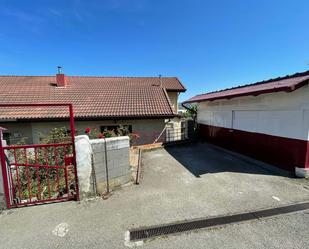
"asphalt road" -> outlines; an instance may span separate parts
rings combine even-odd
[[[246,222],[238,224],[228,225],[220,228],[216,228],[208,230],[202,230],[185,234],[170,236],[163,239],[162,238],[147,242],[143,246],[143,248],[151,249],[162,248],[168,249],[193,248],[230,249],[267,249],[272,248],[285,249],[300,249],[309,248],[309,237],[308,233],[309,219],[309,211],[274,217],[269,219]]]
[[[174,147],[143,153],[143,171],[141,184],[137,186],[133,185],[117,191],[107,200],[97,199],[79,202],[69,202],[4,211],[0,216],[0,248],[32,248],[126,248],[133,245],[125,242],[125,234],[129,229],[212,216],[244,212],[301,202],[309,200],[309,185],[307,180],[296,179],[285,177],[261,168],[224,152],[216,150],[206,144],[197,144]],[[305,211],[281,216],[235,224],[213,229],[187,233],[147,241],[140,246],[146,248],[309,248],[309,237],[308,233],[309,217],[309,211]]]

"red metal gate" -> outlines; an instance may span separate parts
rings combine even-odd
[[[57,107],[64,106],[69,108],[70,116],[71,141],[66,143],[46,144],[41,144],[10,146],[3,146],[3,142],[0,135],[0,155],[4,187],[7,206],[8,208],[54,202],[73,200],[79,200],[79,192],[76,163],[75,142],[75,131],[74,124],[73,109],[71,104],[46,104],[2,105],[0,103],[0,107],[39,107],[50,106]]]

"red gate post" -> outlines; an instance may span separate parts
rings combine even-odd
[[[6,205],[8,209],[11,207],[9,189],[7,171],[6,167],[5,154],[3,146],[3,130],[5,130],[4,128],[0,127],[0,152],[1,168],[2,172],[3,184],[4,192],[6,201]]]
[[[76,154],[75,145],[75,132],[74,119],[74,115],[73,108],[72,104],[69,104],[70,120],[70,126],[72,142],[73,157],[74,173],[75,177],[76,193],[76,198],[78,202],[80,200],[79,193],[78,175],[77,172]]]

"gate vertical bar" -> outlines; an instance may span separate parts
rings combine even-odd
[[[32,194],[31,185],[29,174],[29,168],[27,154],[27,150],[28,149],[24,148],[25,162],[25,168],[27,180],[28,196],[28,197],[31,203],[32,198]]]
[[[11,208],[10,197],[9,190],[9,186],[7,173],[5,157],[5,154],[3,146],[3,136],[1,128],[0,130],[0,154],[1,166],[3,181],[6,203],[8,209]]]
[[[40,181],[40,174],[38,158],[38,152],[36,147],[35,150],[35,163],[36,167],[37,179],[37,199],[40,200],[41,200],[41,196]]]
[[[14,182],[12,171],[12,165],[10,165],[12,164],[8,165],[8,168],[10,180],[12,189],[11,194],[13,202],[14,202],[14,199],[16,199],[15,191]],[[16,169],[16,166],[15,167]]]
[[[64,169],[65,180],[66,192],[69,200],[70,197],[69,194],[68,177],[67,166],[65,162],[65,158],[67,153],[67,146],[64,146],[63,152],[64,154],[63,153],[64,161],[64,166],[65,164]]]
[[[46,147],[44,148],[45,162],[46,162],[45,167],[46,176],[48,189],[48,193],[49,199],[51,198],[50,183],[50,175],[48,160],[48,154],[47,154],[48,152]]]
[[[16,173],[17,187],[18,189],[19,199],[21,202],[22,198],[21,187],[19,175],[19,168],[18,164],[17,166],[18,162],[17,156],[16,149],[12,149],[14,150],[14,162],[16,169]]]
[[[71,135],[72,141],[73,158],[74,172],[75,178],[76,196],[76,200],[78,201],[80,200],[79,191],[78,179],[77,168],[76,158],[75,141],[75,132],[74,119],[74,115],[73,108],[72,104],[69,104],[70,122]]]
[[[57,190],[59,196],[60,194],[60,189],[59,174],[59,166],[58,157],[58,153],[57,148],[59,147],[55,147],[54,150],[54,154],[56,169],[57,185]]]

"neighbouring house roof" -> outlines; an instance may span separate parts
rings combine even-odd
[[[157,77],[94,77],[72,76],[67,77],[69,84],[65,87],[56,87],[56,76],[0,76],[0,104],[57,103],[73,103],[75,118],[80,119],[99,119],[134,118],[162,118],[175,116],[166,91],[175,91],[182,92],[186,90],[179,80],[175,77],[162,77],[161,80]],[[62,108],[34,108],[13,107],[0,109],[0,119],[35,119],[68,118],[68,112]]]
[[[197,95],[184,102],[185,103],[191,103],[205,101],[209,101],[221,99],[229,99],[237,97],[246,96],[251,96],[249,95],[255,96],[266,93],[281,92],[281,91],[286,92],[291,92],[309,83],[309,71],[305,71],[307,72],[298,73],[265,81],[258,82],[251,84],[235,87],[214,92]]]

